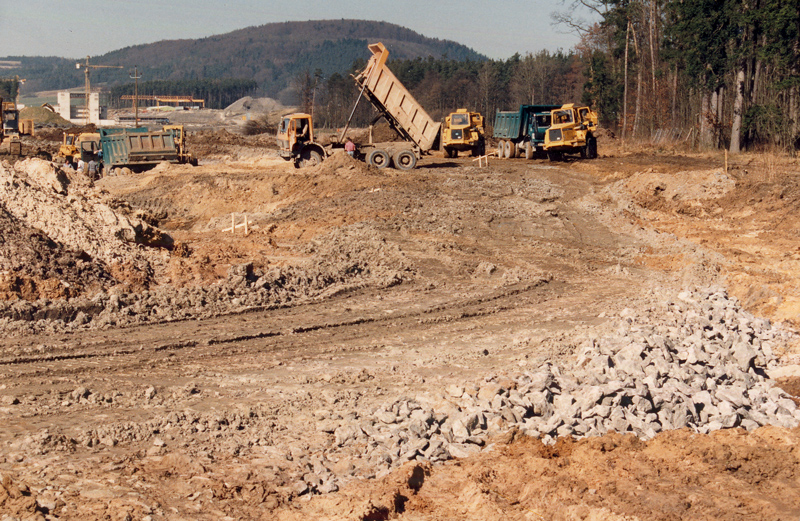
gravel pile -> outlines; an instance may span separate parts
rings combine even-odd
[[[625,310],[617,333],[591,342],[578,357],[574,368],[549,366],[508,379],[492,378],[475,387],[449,386],[445,399],[431,405],[425,398],[395,400],[357,422],[343,424],[332,431],[339,447],[365,445],[370,448],[367,457],[384,472],[412,459],[436,461],[469,455],[487,444],[488,437],[514,428],[551,444],[560,436],[600,436],[612,430],[648,439],[665,430],[687,428],[703,434],[724,428],[740,427],[750,430],[768,424],[796,428],[800,415],[797,405],[781,389],[772,386],[764,370],[776,363],[773,350],[793,334],[770,326],[769,322],[746,313],[722,291],[682,292],[675,300],[664,303],[662,308],[638,313]]]
[[[682,292],[677,298],[640,312],[623,311],[616,332],[587,342],[571,368],[546,365],[536,371],[510,376],[492,376],[477,384],[452,384],[441,394],[423,391],[412,397],[393,398],[377,408],[365,409],[361,393],[330,402],[313,413],[316,443],[290,426],[276,422],[277,407],[298,408],[294,400],[310,399],[305,391],[278,404],[241,403],[238,407],[222,412],[192,412],[191,402],[204,391],[193,383],[181,388],[156,390],[152,387],[132,393],[100,393],[81,387],[66,396],[53,396],[49,406],[73,404],[97,408],[109,403],[178,407],[146,422],[124,422],[104,425],[69,436],[43,431],[9,448],[25,452],[71,451],[78,445],[89,447],[139,442],[152,443],[147,455],[164,455],[181,439],[190,439],[186,451],[199,457],[213,457],[214,450],[246,457],[275,456],[273,485],[291,495],[332,492],[353,479],[380,477],[408,461],[441,461],[469,456],[491,446],[492,437],[518,431],[552,444],[559,436],[590,437],[613,431],[648,439],[665,430],[688,428],[700,434],[735,426],[750,430],[769,424],[792,428],[798,425],[800,410],[782,390],[772,386],[764,371],[776,364],[774,351],[785,346],[795,335],[745,312],[722,291]],[[363,370],[352,378],[369,379],[373,376]]]

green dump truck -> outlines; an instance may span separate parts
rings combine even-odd
[[[536,155],[542,153],[546,132],[551,124],[551,111],[561,108],[561,105],[521,105],[517,111],[497,111],[495,119],[493,137],[498,140],[497,149],[497,156],[503,158],[512,158],[522,154],[527,159],[531,159]]]
[[[171,163],[187,163],[196,165],[197,161],[193,156],[185,151],[185,134],[182,126],[167,126],[160,130],[150,130],[144,127],[128,128],[104,128],[99,130],[100,138],[99,146],[102,151],[102,157],[105,168],[111,169],[120,167],[126,167],[132,170],[145,170],[165,161]]]

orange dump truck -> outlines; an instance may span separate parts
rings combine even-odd
[[[359,146],[357,157],[378,168],[384,168],[392,165],[401,170],[412,170],[422,155],[439,148],[441,123],[433,120],[385,64],[390,53],[381,42],[368,46],[372,54],[365,69],[354,77],[360,93],[356,106],[362,97],[367,97],[380,114],[371,122],[369,143]],[[283,158],[294,161],[297,166],[310,166],[323,160],[336,148],[341,148],[341,142],[331,146],[323,146],[314,140],[313,123],[310,114],[289,114],[282,119],[276,139]],[[382,117],[405,140],[401,142],[374,143],[372,139],[372,128]]]

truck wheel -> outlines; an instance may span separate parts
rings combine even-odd
[[[417,160],[416,155],[412,151],[408,150],[402,150],[397,153],[394,157],[394,164],[397,169],[406,171],[415,168]]]
[[[302,168],[316,166],[322,162],[322,156],[318,151],[311,149],[305,148],[301,153],[301,157],[299,163],[299,167]]]
[[[511,141],[506,141],[505,153],[505,157],[510,159],[511,158],[515,158],[517,153],[517,149],[516,144]]]
[[[561,152],[553,151],[548,151],[547,154],[549,160],[552,161],[561,161],[563,157]]]
[[[368,165],[381,169],[388,167],[390,163],[391,159],[389,154],[384,150],[379,149],[375,149],[369,153],[367,161]]]
[[[504,158],[505,156],[505,143],[503,140],[499,140],[497,145],[497,149],[496,150],[498,158]]]
[[[587,154],[588,145],[586,145],[580,148],[580,158],[583,159],[587,159],[588,153]]]
[[[530,142],[526,142],[524,148],[525,158],[526,160],[530,160],[532,159],[534,154],[533,149],[533,148]]]
[[[597,142],[596,137],[590,136],[587,140],[587,155],[589,159],[594,159],[598,157]]]

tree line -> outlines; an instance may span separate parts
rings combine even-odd
[[[591,27],[563,14],[560,20],[582,33],[582,50],[590,57],[587,75],[587,98],[597,105],[615,124],[622,136],[649,138],[660,130],[694,131],[693,141],[703,147],[726,148],[735,153],[743,149],[768,146],[795,150],[799,145],[800,132],[798,87],[800,83],[800,2],[781,0],[578,0],[572,2],[594,10],[601,21]]]
[[[388,61],[388,67],[433,118],[439,120],[459,108],[465,108],[485,114],[489,123],[493,122],[495,112],[499,110],[516,110],[522,104],[557,104],[582,101],[586,65],[582,56],[572,51],[567,52],[544,50],[522,56],[517,54],[506,60],[458,60],[445,57],[437,58],[431,57]],[[298,104],[304,112],[314,113],[317,126],[340,127],[345,125],[359,93],[351,76],[366,66],[366,60],[358,60],[345,74],[335,73],[325,78],[319,69],[313,73],[305,71],[297,75],[293,85],[298,95]],[[377,114],[363,99],[353,117],[352,125],[361,126],[368,124]]]
[[[743,149],[766,147],[796,150],[800,145],[800,2],[781,0],[569,0],[566,13],[554,14],[555,21],[579,33],[581,42],[570,51],[517,54],[506,60],[458,60],[432,57],[389,61],[389,67],[434,118],[439,119],[460,107],[481,111],[491,125],[496,110],[515,110],[521,104],[589,103],[599,114],[602,125],[626,139],[651,139],[664,134],[704,148],[728,148],[733,154]],[[345,74],[300,73],[293,82],[302,109],[313,110],[319,124],[334,127],[344,125],[358,93],[349,75],[365,65],[361,60]],[[573,17],[579,5],[594,12],[594,22],[588,23]],[[354,124],[367,124],[374,115],[368,108],[356,111]]]

